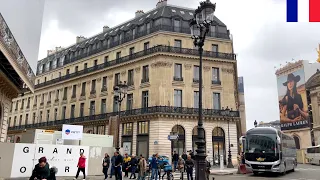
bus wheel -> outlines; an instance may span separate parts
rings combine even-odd
[[[257,171],[253,171],[253,173],[255,176],[259,174],[258,173]]]

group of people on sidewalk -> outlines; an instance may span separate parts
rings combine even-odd
[[[188,155],[184,152],[181,156],[175,151],[174,150],[172,157],[172,159],[174,167],[173,171],[179,170],[178,171],[181,173],[180,178],[181,179],[183,179],[184,175],[184,172],[188,173],[187,174],[187,179],[189,180],[193,180],[193,170],[195,166],[194,157],[195,159],[193,152],[191,151],[190,150]]]

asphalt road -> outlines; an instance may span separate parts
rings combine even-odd
[[[320,175],[319,170],[320,172],[320,166],[298,164],[298,166],[295,171],[296,172],[290,172],[285,175],[264,174],[260,174],[257,176],[252,175],[254,174],[242,175],[239,174],[227,176],[215,176],[215,180],[268,180],[316,180],[320,180]],[[210,180],[212,179],[211,177]]]

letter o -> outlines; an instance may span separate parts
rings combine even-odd
[[[20,168],[20,172],[23,173],[27,172],[26,171],[26,166],[25,168],[24,166]]]

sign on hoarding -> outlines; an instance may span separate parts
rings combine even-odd
[[[77,171],[77,165],[79,157],[81,152],[87,157],[89,157],[89,146],[82,146],[60,145],[36,144],[19,144],[21,143],[15,145],[13,163],[12,162],[11,178],[30,177],[32,173],[34,166],[38,163],[38,159],[42,157],[46,157],[50,168],[54,166],[58,169],[56,176],[74,176]],[[88,158],[86,160],[86,170],[88,167]]]
[[[278,87],[279,104],[280,118],[281,130],[287,130],[305,128],[309,126],[309,120],[308,107],[306,91],[305,86],[305,77],[303,69],[300,69],[294,72],[284,75],[278,77],[277,81]]]
[[[62,131],[62,139],[73,140],[81,140],[83,135],[83,126],[81,125],[71,125],[63,124]]]

